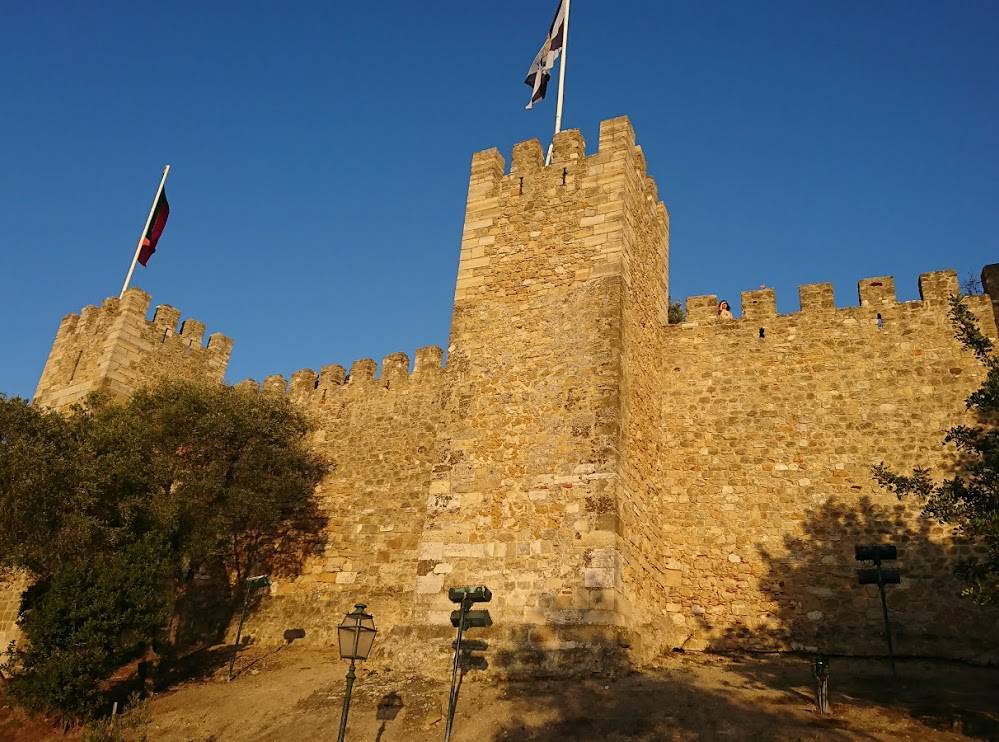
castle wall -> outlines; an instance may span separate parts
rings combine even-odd
[[[79,315],[69,314],[62,320],[37,388],[34,401],[41,405],[61,409],[81,401],[90,393],[100,391],[123,396],[163,376],[205,379],[221,383],[231,353],[232,340],[218,333],[209,336],[207,347],[203,347],[204,323],[189,319],[182,323],[178,332],[179,310],[166,304],[158,306],[151,321],[146,319],[151,297],[140,289],[134,288],[127,290],[122,299],[108,298],[100,307],[86,306]]]
[[[410,628],[414,621],[415,593],[419,575],[433,574],[433,566],[420,561],[418,547],[427,512],[427,492],[436,457],[436,440],[450,407],[451,389],[439,347],[419,348],[411,374],[406,354],[392,354],[383,360],[381,374],[376,377],[374,360],[355,361],[348,377],[341,366],[326,366],[318,375],[307,369],[292,376],[290,395],[317,424],[313,443],[331,464],[331,470],[316,492],[327,522],[319,543],[303,561],[295,559],[276,570],[270,596],[249,619],[245,631],[260,641],[280,641],[285,631],[303,629],[302,640],[335,644],[336,623],[358,602],[366,602],[384,636]],[[280,376],[266,378],[263,393],[288,393],[288,383]]]
[[[16,641],[20,635],[16,622],[20,608],[21,596],[27,585],[25,579],[20,574],[7,574],[0,577],[0,653],[6,650],[11,641]]]
[[[919,464],[953,466],[941,444],[945,429],[963,418],[963,399],[981,381],[981,369],[953,338],[945,300],[957,287],[953,272],[923,275],[920,302],[897,303],[892,278],[865,279],[860,286],[861,306],[837,310],[828,284],[801,287],[801,312],[778,316],[772,290],[744,292],[741,319],[719,321],[714,296],[690,298],[686,323],[667,325],[669,218],[627,118],[601,122],[598,150],[588,156],[579,131],[557,134],[551,164],[545,167],[537,140],[515,145],[510,168],[495,148],[473,155],[446,369],[439,348],[418,349],[412,371],[404,354],[354,363],[348,375],[339,365],[266,378],[262,393],[288,394],[317,424],[313,443],[333,465],[317,491],[326,523],[320,539],[276,565],[273,586],[247,621],[246,632],[258,641],[334,642],[336,624],[355,602],[365,602],[376,617],[382,658],[444,669],[452,635],[447,587],[486,583],[492,590],[489,664],[503,672],[605,669],[628,653],[638,663],[676,647],[809,647],[835,652],[881,653],[880,607],[874,589],[856,587],[852,546],[867,541],[892,541],[899,546],[903,583],[889,595],[901,653],[970,656],[995,637],[996,615],[963,603],[955,611],[954,557],[970,553],[944,529],[875,487],[869,466],[882,460],[901,470]],[[222,380],[232,341],[217,334],[202,348],[203,324],[188,320],[177,333],[178,311],[162,305],[148,321],[149,296],[135,289],[63,320],[35,401],[62,409],[97,389],[123,395],[165,374]],[[987,332],[996,330],[991,299],[970,299]],[[9,612],[0,590],[0,623]]]
[[[647,175],[645,159],[627,118],[605,123],[601,130],[601,141],[614,140],[624,150],[621,217],[624,226],[623,277],[623,299],[621,307],[621,368],[619,381],[620,453],[614,500],[614,524],[621,556],[623,592],[626,599],[619,602],[619,621],[627,628],[626,639],[633,660],[647,659],[663,649],[664,634],[660,629],[669,588],[658,526],[661,516],[648,473],[660,465],[660,439],[649,433],[660,414],[661,394],[661,360],[657,351],[668,312],[668,280],[669,218],[654,181]]]
[[[853,545],[887,541],[898,545],[902,585],[888,589],[899,652],[970,657],[994,645],[998,615],[957,599],[959,587],[952,575],[953,558],[969,551],[933,521],[919,518],[919,507],[878,490],[869,467],[883,461],[900,471],[928,464],[939,477],[954,464],[941,445],[946,428],[965,420],[963,399],[981,382],[982,371],[972,355],[959,347],[947,315],[947,296],[957,291],[956,274],[946,271],[920,277],[922,301],[897,303],[891,277],[860,281],[861,306],[836,310],[830,284],[801,287],[801,312],[777,316],[773,290],[744,292],[740,320],[718,320],[715,296],[689,299],[687,324],[667,327],[659,361],[663,369],[659,425],[647,433],[663,442],[663,469],[653,470],[662,547],[660,561],[671,573],[667,615],[674,630],[671,640],[682,647],[815,647],[841,653],[884,653],[877,588],[857,586]],[[989,298],[969,298],[985,332],[996,333]]]

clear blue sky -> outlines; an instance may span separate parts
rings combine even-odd
[[[365,2],[361,3],[8,3],[0,27],[0,305],[6,326],[0,352],[0,393],[31,395],[61,316],[118,292],[162,166],[171,163],[171,220],[148,270],[138,269],[136,285],[236,340],[229,380],[375,357],[432,343],[446,345],[470,154],[478,150],[551,134],[554,96],[529,113],[522,78],[547,29],[556,2]],[[593,149],[600,119],[629,114],[672,217],[671,293],[676,297],[713,292],[731,300],[762,283],[776,287],[780,311],[797,310],[797,284],[831,280],[840,305],[855,304],[858,278],[893,273],[902,299],[916,298],[919,272],[950,267],[965,275],[999,259],[999,58],[997,2],[659,2],[574,0],[564,125],[580,128]]]

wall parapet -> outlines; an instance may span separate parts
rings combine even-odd
[[[74,336],[80,338],[107,330],[111,323],[126,318],[142,321],[147,327],[159,329],[162,343],[174,335],[182,338],[186,347],[201,349],[228,356],[233,346],[233,340],[221,333],[210,334],[207,347],[204,343],[205,323],[189,317],[180,323],[181,311],[173,306],[165,304],[157,306],[152,317],[147,319],[152,297],[140,288],[133,287],[127,290],[123,298],[109,297],[100,306],[88,305],[82,308],[79,314],[71,313],[64,316],[57,332],[57,341]]]
[[[129,288],[121,298],[107,298],[100,306],[87,305],[78,313],[67,314],[61,322],[35,394],[35,402],[59,409],[80,401],[92,392],[102,390],[123,396],[161,376],[196,377],[222,381],[232,351],[233,341],[222,333],[212,333],[205,344],[205,323],[189,318],[180,323],[181,311],[169,305],[159,305],[148,319],[151,297],[140,288]]]
[[[476,182],[487,180],[497,181],[505,176],[520,175],[579,161],[587,158],[585,139],[578,129],[567,129],[554,135],[552,145],[552,161],[545,166],[545,155],[540,139],[534,138],[513,144],[509,171],[505,167],[506,162],[501,152],[494,147],[472,153],[471,179]],[[598,150],[595,154],[606,154],[625,151],[636,152],[643,169],[645,169],[645,159],[636,143],[635,131],[627,115],[600,121]]]
[[[712,324],[726,325],[744,322],[756,323],[763,320],[781,317],[806,319],[810,317],[829,319],[831,312],[846,318],[856,315],[860,309],[880,315],[882,311],[890,312],[899,309],[911,311],[947,308],[950,297],[960,292],[957,275],[954,269],[922,273],[918,281],[920,300],[901,302],[897,300],[894,278],[890,275],[860,279],[858,283],[859,305],[836,307],[833,286],[829,283],[806,284],[799,287],[799,311],[779,314],[776,308],[776,292],[770,287],[741,293],[742,315],[729,320],[721,321],[717,315],[718,298],[714,295],[691,296],[687,300],[685,321],[669,327],[694,326]],[[977,297],[971,297],[974,307],[986,304]]]
[[[308,368],[293,372],[289,381],[281,374],[268,375],[260,385],[254,379],[246,379],[236,384],[236,387],[286,395],[294,401],[308,405],[319,404],[332,399],[331,395],[337,390],[345,389],[360,390],[385,390],[396,389],[433,380],[447,372],[443,360],[443,350],[437,345],[417,348],[412,370],[409,355],[400,351],[383,357],[380,374],[376,362],[368,357],[351,362],[349,374],[341,364],[324,365],[318,373]]]

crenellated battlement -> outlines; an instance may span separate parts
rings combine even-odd
[[[645,154],[636,143],[634,130],[627,116],[601,121],[597,152],[587,155],[585,139],[579,130],[564,130],[553,137],[551,162],[546,166],[543,146],[537,138],[519,142],[512,147],[509,169],[502,153],[496,147],[474,153],[472,158],[468,196],[469,213],[497,207],[496,198],[528,197],[540,194],[552,195],[585,191],[588,196],[606,192],[616,176],[622,176],[630,169],[645,190],[645,197],[668,223],[668,211],[660,199],[656,182],[648,175]]]
[[[508,162],[496,147],[473,154],[455,295],[456,310],[477,304],[480,299],[490,302],[530,294],[538,297],[618,275],[630,284],[629,272],[647,272],[657,277],[657,295],[667,296],[668,213],[659,196],[659,189],[647,171],[646,161],[627,116],[601,121],[597,151],[588,154],[585,140],[578,130],[563,131],[554,136],[551,163],[545,166],[543,145],[535,138],[513,145]],[[643,230],[653,235],[654,253],[638,252],[634,219],[640,217]],[[656,313],[666,315],[666,301],[658,299]]]
[[[61,408],[80,401],[91,392],[106,391],[116,394],[128,394],[136,388],[163,375],[197,377],[222,381],[234,342],[222,333],[213,333],[204,344],[206,324],[190,318],[180,323],[181,311],[169,305],[157,306],[151,318],[147,318],[152,298],[139,288],[130,288],[121,299],[108,297],[99,308],[92,305],[84,307],[79,314],[69,314],[62,320],[35,395],[36,403]]]
[[[634,130],[626,116],[601,121],[597,152],[587,156],[585,140],[578,129],[565,130],[554,135],[552,159],[549,165],[545,165],[545,155],[540,139],[534,138],[517,143],[511,149],[510,169],[506,170],[506,160],[498,148],[491,148],[474,153],[472,159],[470,183],[477,187],[469,192],[470,199],[483,196],[483,186],[495,185],[505,178],[510,179],[524,177],[540,173],[547,173],[560,176],[563,169],[601,155],[606,159],[620,154],[634,154],[642,174],[646,174],[646,162],[640,148],[636,146]]]
[[[115,297],[106,298],[101,306],[88,305],[82,308],[79,314],[71,313],[64,317],[57,332],[56,340],[89,336],[105,333],[116,323],[124,319],[140,320],[146,324],[148,329],[155,329],[164,342],[174,336],[179,337],[187,348],[202,348],[206,325],[198,320],[189,318],[180,323],[181,311],[170,305],[157,305],[151,318],[147,319],[152,298],[140,288],[129,288],[121,300]],[[204,350],[223,355],[230,353],[233,345],[232,339],[221,333],[212,333]]]
[[[430,382],[439,378],[446,370],[443,361],[443,350],[438,346],[425,346],[416,350],[414,366],[410,372],[410,357],[401,351],[383,357],[380,375],[376,362],[369,358],[358,359],[352,362],[349,373],[340,364],[331,364],[322,367],[319,373],[309,367],[292,373],[290,383],[281,373],[265,377],[262,385],[251,378],[238,383],[238,387],[256,389],[266,393],[275,393],[287,395],[294,401],[305,405],[319,405],[334,401],[338,392],[357,392],[405,389],[411,384]]]
[[[737,326],[747,322],[754,324],[773,318],[829,320],[836,317],[847,320],[863,317],[884,322],[889,316],[902,312],[935,311],[945,320],[949,297],[959,292],[957,274],[952,269],[921,274],[918,281],[921,300],[898,302],[893,276],[866,277],[858,282],[858,306],[836,307],[833,286],[827,282],[799,286],[799,312],[778,314],[776,307],[776,293],[771,287],[741,292],[741,315],[732,319],[721,319],[718,315],[718,297],[714,295],[691,296],[686,300],[686,321],[670,327],[689,328],[706,325]],[[984,297],[968,297],[975,311],[987,311],[989,300]],[[985,327],[994,327],[994,323],[988,323]]]

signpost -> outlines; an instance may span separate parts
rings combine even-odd
[[[897,676],[894,656],[892,635],[886,596],[885,585],[890,584],[900,584],[900,576],[898,570],[892,569],[882,569],[881,562],[897,560],[897,548],[892,544],[855,545],[855,560],[873,562],[874,568],[857,569],[859,585],[876,584],[879,589],[891,668],[893,677]]]
[[[450,618],[452,625],[457,628],[457,637],[454,646],[454,654],[451,685],[445,731],[445,742],[449,742],[457,703],[457,682],[462,653],[462,644],[465,628],[484,628],[493,625],[488,610],[471,610],[471,606],[477,603],[486,603],[491,601],[492,593],[486,586],[471,586],[469,587],[449,588],[448,593],[449,600],[460,605],[459,609],[452,612]]]

